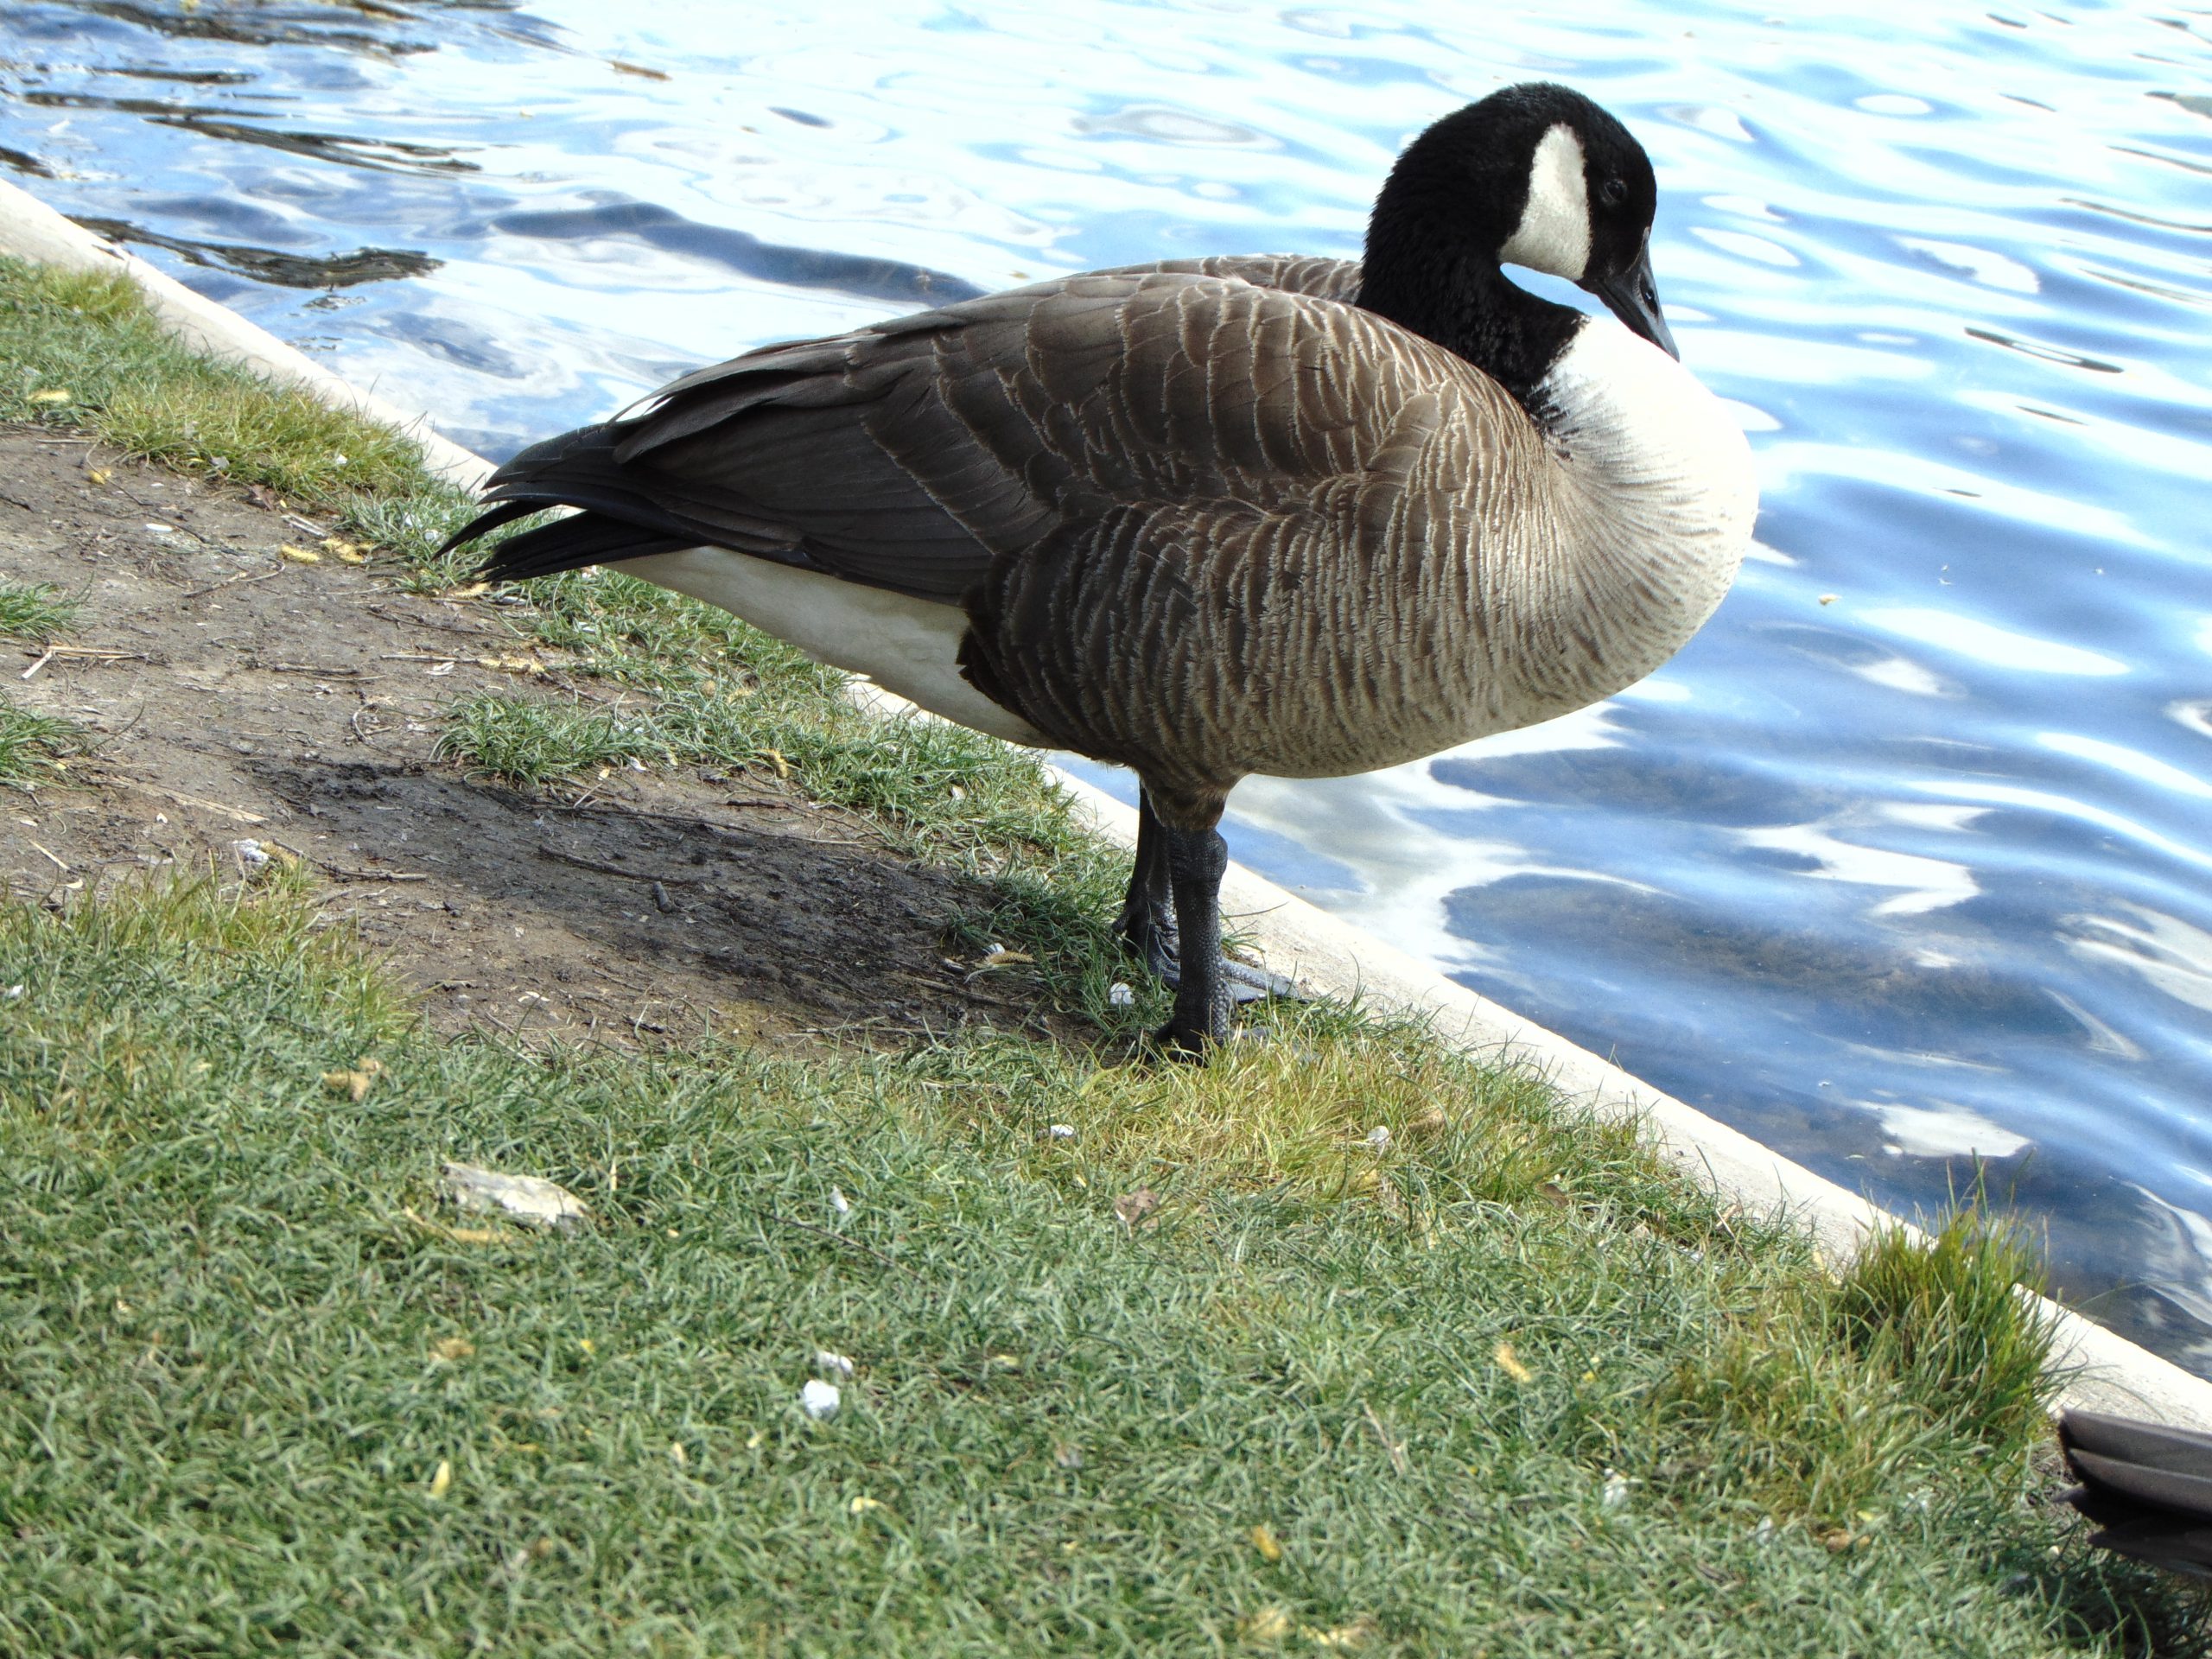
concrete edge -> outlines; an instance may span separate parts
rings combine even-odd
[[[1831,1260],[1849,1260],[1874,1226],[1907,1223],[1560,1037],[1473,992],[1382,940],[1367,935],[1243,867],[1231,864],[1224,885],[1224,909],[1239,931],[1258,941],[1271,966],[1318,991],[1427,1019],[1440,1036],[1471,1053],[1526,1066],[1544,1077],[1578,1109],[1599,1117],[1637,1119],[1659,1156],[1686,1177],[1757,1216],[1783,1216],[1808,1230]],[[490,463],[435,432],[427,421],[351,385],[259,327],[73,223],[16,187],[0,181],[0,253],[73,269],[123,272],[141,287],[156,314],[187,343],[404,431],[421,443],[433,472],[460,486],[473,487],[492,471]],[[2212,1430],[2212,1384],[2045,1297],[2033,1299],[2054,1331],[2053,1364],[2066,1378],[2057,1403]],[[1096,830],[1125,846],[1134,846],[1135,811],[1085,781],[1054,770]],[[920,711],[872,687],[865,700],[888,714]]]

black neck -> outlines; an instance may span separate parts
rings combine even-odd
[[[1586,320],[1583,313],[1542,299],[1511,282],[1495,262],[1470,255],[1440,265],[1431,260],[1408,273],[1390,262],[1379,268],[1370,255],[1357,303],[1459,355],[1499,384],[1542,426],[1549,416],[1536,389]]]

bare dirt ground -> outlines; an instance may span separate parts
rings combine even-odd
[[[98,747],[69,761],[64,783],[0,791],[0,876],[18,897],[56,904],[135,872],[241,864],[240,841],[296,855],[320,873],[330,916],[348,918],[416,988],[433,1024],[648,1043],[715,1028],[768,1037],[830,1032],[880,1040],[976,1021],[1053,1028],[1018,982],[948,959],[952,918],[988,901],[975,884],[896,855],[863,817],[814,807],[774,777],[751,772],[628,772],[533,796],[474,779],[433,754],[439,709],[473,687],[525,682],[479,662],[518,651],[497,601],[408,596],[369,567],[284,563],[278,545],[317,546],[314,528],[255,501],[36,431],[0,429],[0,575],[83,595],[84,610],[63,651],[0,645],[0,672],[12,697],[85,728]],[[558,675],[526,683],[543,696],[564,695]]]

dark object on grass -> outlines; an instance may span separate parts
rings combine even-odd
[[[2069,1469],[2082,1484],[2066,1492],[2065,1500],[2101,1529],[2089,1542],[2184,1574],[2212,1579],[2212,1433],[2076,1410],[2062,1414],[2057,1429]]]
[[[1757,503],[1746,446],[1734,420],[1676,363],[1648,262],[1656,186],[1645,152],[1612,116],[1564,86],[1511,87],[1436,122],[1401,156],[1373,210],[1364,264],[1282,256],[1180,261],[1061,278],[828,338],[767,347],[683,378],[612,420],[537,443],[499,469],[462,542],[548,506],[582,510],[499,543],[482,574],[511,581],[604,563],[715,604],[938,715],[1000,736],[1129,766],[1143,783],[1138,848],[1118,931],[1178,992],[1163,1044],[1192,1055],[1226,1039],[1232,1001],[1287,990],[1285,982],[1221,958],[1218,890],[1227,856],[1216,824],[1241,778],[1357,773],[1568,712],[1615,692],[1664,663],[1712,612],[1738,569]],[[1541,299],[1505,278],[1503,262],[1557,274],[1600,298],[1622,324]]]

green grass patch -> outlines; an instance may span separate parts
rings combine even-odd
[[[0,638],[47,643],[71,631],[82,608],[79,599],[63,594],[48,584],[29,583],[0,578]]]
[[[338,507],[360,493],[406,493],[428,482],[417,449],[405,436],[238,367],[199,356],[166,333],[126,278],[99,273],[79,273],[0,258],[0,419],[80,428],[136,456],[161,461],[181,470],[271,487],[312,508]]]
[[[19,786],[52,776],[55,761],[82,748],[83,731],[71,722],[22,708],[8,692],[0,694],[0,785]],[[0,639],[29,640],[41,645],[69,631],[79,610],[78,602],[48,586],[0,579]]]
[[[1953,1401],[2001,1437],[2031,1436],[2044,1419],[2057,1384],[2049,1370],[2053,1336],[2047,1316],[2027,1297],[2048,1288],[2044,1259],[2019,1226],[1973,1206],[1953,1210],[1923,1240],[1891,1223],[1880,1226],[1847,1269],[1834,1294],[1832,1327],[1855,1353],[1909,1381],[1915,1389]]]
[[[0,696],[0,785],[20,786],[53,777],[56,762],[82,747],[82,731],[69,721],[21,708],[7,696]]]
[[[2063,1545],[2012,1401],[1957,1387],[1956,1356],[2020,1341],[1982,1249],[1885,1244],[1862,1274],[1832,1281],[1795,1235],[1735,1223],[1658,1171],[1626,1131],[1577,1124],[1529,1079],[1490,1074],[1400,1028],[1313,1026],[1215,1068],[1113,1068],[1004,1037],[892,1056],[779,1059],[731,1044],[647,1058],[435,1040],[287,877],[246,895],[201,884],[139,890],[67,913],[0,907],[0,961],[26,988],[0,1031],[0,1317],[10,1335],[0,1398],[0,1651],[527,1654],[1325,1652],[1543,1655],[2115,1654],[2182,1643],[2191,1605],[2149,1575]],[[592,1226],[562,1237],[455,1215],[435,1191],[446,1157],[551,1177],[592,1205]],[[856,1363],[836,1418],[815,1423],[797,1405],[819,1348]],[[366,1055],[385,1068],[359,1102],[322,1081]]]

